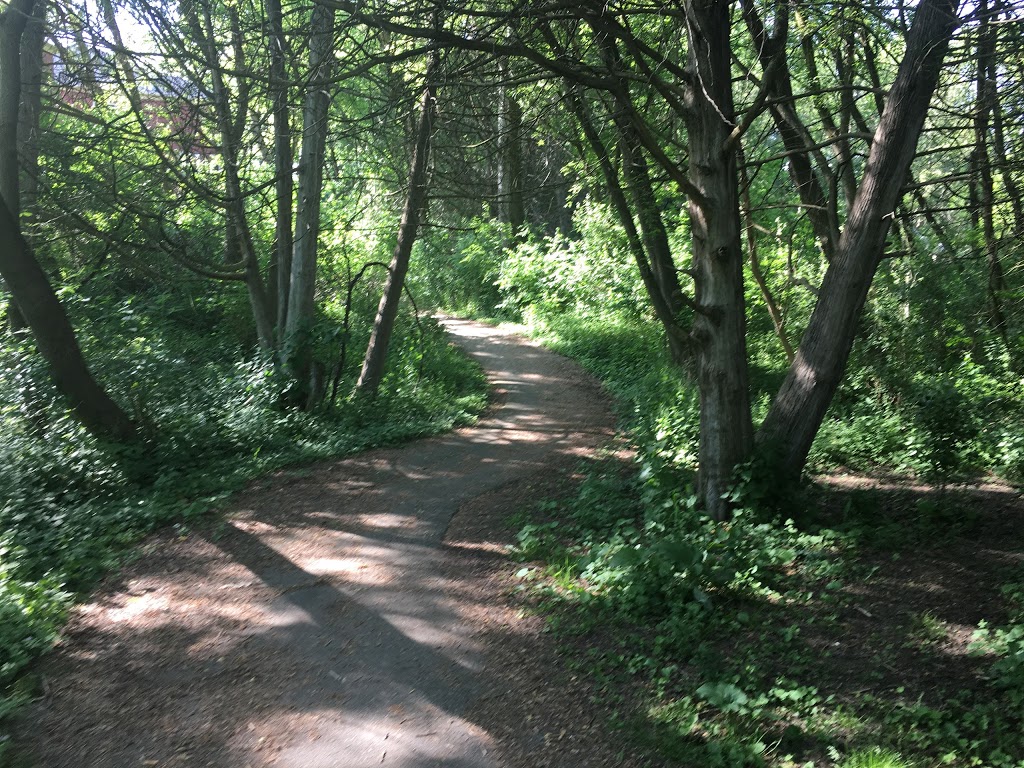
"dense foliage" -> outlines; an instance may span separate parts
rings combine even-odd
[[[238,0],[180,4],[103,0],[96,4],[10,0],[0,11],[0,258],[9,296],[0,363],[0,718],[22,695],[16,676],[55,639],[65,608],[157,525],[186,524],[249,479],[273,469],[437,431],[468,420],[483,406],[481,375],[446,344],[430,309],[515,321],[597,373],[616,397],[638,460],[632,472],[598,470],[574,502],[523,528],[521,555],[554,559],[555,594],[596,625],[649,627],[644,646],[612,661],[652,673],[657,740],[681,761],[715,765],[793,764],[801,753],[847,767],[900,764],[900,752],[958,765],[1018,766],[1021,632],[1016,581],[1006,585],[1006,613],[977,628],[976,651],[991,658],[992,689],[976,687],[942,709],[934,701],[836,700],[816,687],[795,638],[813,621],[833,625],[842,587],[871,547],[928,544],[963,532],[973,518],[950,506],[949,486],[985,478],[1024,481],[1024,177],[1024,26],[1019,5],[1005,0],[836,3],[707,2],[582,4]],[[853,498],[836,521],[794,486],[803,470],[892,473],[929,482],[938,494],[873,521]],[[762,650],[717,638],[753,635],[759,621],[782,640]],[[364,389],[374,343],[383,338],[384,381]],[[935,617],[920,615],[921,636],[939,635]],[[394,337],[386,318],[402,302]]]
[[[875,345],[865,337],[812,451],[813,472],[858,471],[923,479],[938,486],[935,497],[813,491],[786,495],[752,465],[736,474],[731,497],[736,512],[727,523],[716,522],[703,513],[694,487],[700,393],[671,359],[662,337],[634,301],[622,301],[640,289],[634,273],[617,271],[607,254],[623,238],[603,207],[591,205],[579,211],[576,239],[539,238],[507,250],[470,243],[474,270],[491,270],[501,293],[487,312],[525,323],[546,345],[579,361],[601,378],[615,399],[636,456],[629,466],[612,459],[591,467],[578,496],[523,513],[516,552],[528,565],[518,573],[570,651],[575,669],[592,677],[614,703],[624,690],[641,689],[616,705],[618,725],[649,748],[683,764],[731,767],[825,765],[897,768],[937,764],[1017,767],[1024,758],[1021,724],[1019,573],[1005,573],[997,562],[980,580],[1000,586],[1008,607],[975,624],[969,652],[977,659],[976,678],[931,689],[898,663],[929,667],[928,656],[957,630],[923,608],[890,635],[877,628],[873,660],[851,684],[839,651],[815,649],[848,641],[848,615],[863,609],[860,593],[883,579],[876,564],[924,551],[940,559],[945,548],[972,547],[984,505],[943,487],[997,477],[1014,485],[1024,481],[1019,439],[1024,432],[1024,390],[1004,354],[979,362],[968,356],[928,362],[927,375],[870,354]],[[750,298],[750,324],[763,335],[753,337],[754,399],[762,413],[787,364],[756,294]],[[884,286],[870,300],[865,326],[885,325],[889,299]],[[905,360],[920,354],[917,342],[895,357]],[[495,254],[489,265],[480,264],[483,251]],[[895,338],[887,338],[889,352],[900,348]]]

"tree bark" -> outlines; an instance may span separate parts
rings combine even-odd
[[[315,313],[315,292],[324,164],[330,102],[328,87],[334,67],[334,8],[316,2],[313,8],[310,25],[309,70],[303,114],[302,143],[298,176],[294,240],[284,337],[283,359],[287,369],[305,392],[311,372],[312,354],[310,333]]]
[[[33,256],[18,228],[18,223],[5,201],[0,206],[0,273],[20,306],[41,354],[48,364],[58,389],[67,399],[75,415],[91,433],[99,437],[129,442],[137,436],[135,426],[129,417],[104,391],[93,378],[82,355],[70,323],[45,274]]]
[[[16,219],[20,212],[18,136],[22,81],[21,49],[22,35],[32,15],[35,0],[14,0],[0,15],[0,195],[11,213]]]
[[[796,480],[802,472],[811,446],[845,370],[867,294],[884,251],[887,234],[910,167],[951,36],[959,24],[956,0],[922,0],[916,11],[905,54],[888,97],[870,149],[868,161],[834,259],[823,280],[818,299],[795,358],[758,434],[759,446],[783,480]]]
[[[18,130],[20,113],[22,76],[21,55],[22,36],[32,15],[35,0],[13,0],[0,15],[0,197],[17,223],[21,210],[20,195]],[[25,318],[14,292],[11,288],[11,297],[8,304],[8,325],[13,332],[25,328]]]
[[[689,66],[693,80],[688,88],[686,117],[689,155],[689,180],[700,196],[690,196],[689,207],[694,263],[697,311],[693,331],[697,352],[697,366],[701,405],[698,486],[703,506],[716,519],[724,519],[731,511],[726,498],[737,465],[747,459],[752,446],[752,435],[745,336],[743,265],[735,151],[725,149],[736,120],[731,87],[730,4],[727,0],[689,0],[686,4]]]
[[[513,235],[517,235],[525,223],[525,209],[523,193],[522,122],[522,109],[508,86],[509,72],[507,57],[499,61],[500,84],[498,96],[497,149],[498,153],[497,176],[497,188],[499,220],[509,225]]]
[[[275,239],[275,253],[271,266],[269,284],[275,297],[277,331],[282,334],[287,319],[293,245],[293,161],[286,65],[286,40],[283,27],[283,14],[280,0],[267,0],[267,8],[269,29],[268,40],[271,58],[270,83],[273,96],[275,186],[276,198]]]
[[[439,67],[440,58],[436,51],[431,54],[427,72],[427,81],[421,98],[419,123],[412,155],[409,177],[409,187],[391,263],[356,389],[357,393],[375,396],[383,376],[388,350],[413,246],[417,235],[421,214],[426,204],[428,188],[428,162],[435,110],[436,88],[434,80]]]

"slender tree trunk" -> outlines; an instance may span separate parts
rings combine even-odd
[[[786,59],[788,36],[788,6],[778,5],[774,31],[770,35],[765,28],[753,0],[741,0],[742,13],[766,78],[772,100],[769,111],[789,156],[786,166],[826,259],[831,262],[838,237],[838,226],[831,214],[835,207],[826,192],[826,187],[816,171],[812,158],[819,159],[818,170],[827,173],[828,165],[821,157],[794,107],[794,96],[790,74]],[[805,47],[811,44],[809,40],[804,43]]]
[[[772,322],[775,333],[786,356],[787,362],[791,364],[795,356],[794,350],[786,332],[783,314],[768,286],[762,270],[759,257],[757,236],[750,195],[750,180],[746,171],[744,154],[741,143],[737,141],[737,156],[740,175],[740,197],[746,234],[747,252],[752,276],[760,291]]]
[[[297,206],[289,291],[285,324],[283,357],[286,367],[299,383],[303,393],[310,380],[312,358],[310,331],[314,319],[318,245],[329,107],[331,99],[328,88],[333,69],[334,55],[334,26],[335,12],[332,6],[314,4],[310,25],[309,70],[303,114],[302,144],[298,174]]]
[[[958,25],[957,0],[922,0],[916,11],[905,54],[878,125],[861,182],[834,259],[823,280],[818,299],[795,358],[759,432],[759,444],[785,480],[799,478],[811,446],[845,370],[867,294],[881,258],[892,219],[905,182],[950,39]]]
[[[58,389],[67,399],[76,417],[96,436],[127,442],[136,437],[136,429],[130,418],[99,386],[93,378],[82,355],[70,323],[45,274],[33,256],[19,231],[18,223],[4,201],[0,209],[0,272],[21,307],[39,350],[49,366]]]
[[[0,15],[0,197],[17,223],[21,212],[18,128],[20,112],[22,71],[21,56],[22,36],[32,15],[35,0],[13,0]],[[10,329],[15,332],[25,328],[25,319],[18,300],[11,289],[7,318]]]
[[[632,122],[620,120],[617,124],[622,142],[623,152],[623,166],[645,246],[663,300],[674,316],[678,317],[684,308],[682,289],[679,282],[677,269],[672,256],[667,230],[659,209],[644,152]]]
[[[412,155],[409,176],[409,187],[394,252],[360,375],[356,387],[357,392],[375,397],[383,376],[388,350],[413,246],[416,238],[422,211],[426,204],[428,188],[428,161],[435,109],[436,89],[435,81],[440,59],[436,51],[431,54],[427,72],[427,81],[421,98],[419,123]]]
[[[608,151],[587,110],[577,87],[570,87],[567,93],[568,101],[601,168],[610,199],[627,237],[627,242],[655,314],[665,331],[673,360],[680,364],[692,360],[692,351],[689,333],[680,323],[675,310],[665,299],[666,292],[662,287],[648,257],[648,253],[635,223],[632,210],[620,183],[619,176],[611,162]]]
[[[498,164],[497,169],[497,187],[499,219],[510,226],[513,234],[517,234],[525,223],[525,208],[523,194],[522,121],[522,113],[520,105],[511,91],[508,83],[509,73],[507,58],[502,58],[499,63],[500,82],[498,97],[499,103],[497,133]]]
[[[725,495],[733,479],[736,466],[747,459],[753,443],[745,339],[743,261],[735,152],[724,150],[736,120],[731,89],[730,4],[727,0],[690,0],[686,3],[689,65],[694,82],[688,88],[687,119],[689,158],[689,180],[701,197],[690,196],[689,207],[694,262],[697,311],[693,331],[697,352],[697,368],[701,401],[699,491],[705,509],[716,519],[724,519],[730,512]]]
[[[975,144],[973,159],[976,178],[972,181],[978,185],[977,198],[985,260],[988,268],[987,292],[989,307],[989,324],[1007,350],[1012,352],[1013,347],[1009,338],[1006,316],[1003,307],[1003,296],[1006,286],[1002,264],[999,255],[999,244],[995,229],[995,190],[989,146],[990,136],[990,119],[997,100],[996,80],[988,77],[993,68],[996,49],[996,29],[990,22],[988,0],[980,0],[978,10],[979,20],[976,71],[976,99],[974,123]]]
[[[210,7],[202,7],[202,18],[193,6],[185,15],[197,42],[203,45],[212,84],[213,105],[221,138],[220,152],[224,168],[225,199],[224,208],[226,222],[228,261],[241,261],[259,345],[265,352],[274,349],[273,318],[247,216],[239,168],[241,127],[238,118],[246,116],[248,109],[247,99],[241,88],[237,105],[233,111],[231,97],[220,60]],[[235,58],[233,66],[237,71],[244,71],[240,25],[236,11],[232,9],[229,13]],[[110,20],[110,24],[116,29],[116,21]]]
[[[276,298],[276,324],[278,332],[282,334],[287,318],[293,244],[293,162],[286,64],[286,40],[283,28],[283,15],[280,0],[267,0],[268,21],[270,29],[268,40],[271,56],[271,88],[273,97],[274,137],[274,160],[276,175],[275,255],[272,263],[269,283]]]

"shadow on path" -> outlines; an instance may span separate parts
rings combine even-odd
[[[193,766],[310,768],[378,766],[495,766],[493,738],[466,718],[472,702],[481,696],[482,649],[472,623],[476,597],[472,582],[441,565],[445,554],[440,544],[454,512],[471,498],[543,471],[551,462],[586,456],[611,435],[612,416],[600,387],[569,361],[479,323],[445,321],[453,335],[486,368],[499,400],[477,427],[316,467],[300,480],[279,477],[259,484],[238,496],[228,522],[211,536],[176,539],[169,533],[149,544],[143,560],[127,572],[117,588],[80,607],[66,637],[44,670],[49,680],[48,696],[27,713],[19,738],[45,767]]]

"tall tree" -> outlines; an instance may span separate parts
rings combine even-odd
[[[0,272],[35,339],[38,350],[49,366],[58,389],[68,400],[73,412],[90,431],[98,436],[123,441],[134,439],[136,434],[135,424],[95,381],[85,363],[69,320],[49,281],[21,233],[18,217],[19,203],[18,129],[21,92],[21,38],[33,11],[34,0],[19,0],[6,8],[0,16],[0,199]]]
[[[357,392],[372,396],[376,394],[384,373],[387,354],[418,228],[427,202],[430,146],[436,108],[436,79],[440,65],[440,54],[435,50],[430,56],[425,83],[420,102],[418,124],[410,164],[408,188],[397,239],[361,372],[356,387]]]
[[[332,6],[316,3],[313,7],[310,21],[308,77],[303,110],[302,143],[298,170],[297,207],[287,311],[285,315],[283,360],[305,394],[312,371],[311,333],[315,312],[315,296],[324,164],[328,131],[328,118],[331,99],[329,88],[335,68],[334,35],[335,10]]]
[[[960,23],[957,0],[922,0],[917,8],[898,73],[887,96],[857,193],[838,244],[838,252],[826,272],[817,302],[790,369],[760,429],[759,438],[780,474],[794,479],[802,472],[808,453],[845,370],[867,294],[885,250],[885,243],[896,206],[902,194],[950,39]]]
[[[699,492],[706,509],[717,518],[726,516],[725,500],[736,466],[748,457],[753,435],[747,366],[743,285],[743,261],[735,148],[729,146],[729,138],[736,123],[732,91],[730,2],[693,0],[685,7],[691,81],[686,92],[686,121],[689,155],[689,208],[697,308],[693,330],[698,359],[698,381],[701,398]]]

